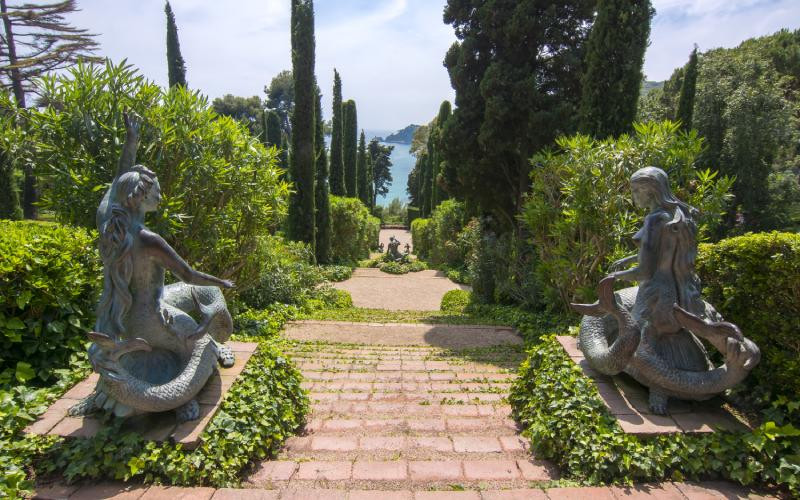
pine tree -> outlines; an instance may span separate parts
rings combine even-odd
[[[370,206],[369,199],[369,194],[367,164],[366,143],[364,130],[361,130],[357,153],[357,180],[359,199],[368,207]]]
[[[321,103],[321,92],[317,86],[316,91],[316,104],[315,108],[316,116],[315,131],[316,163],[315,201],[316,211],[316,259],[318,264],[326,264],[330,262],[332,224],[330,216],[328,155],[325,147],[323,117]]]
[[[650,22],[654,12],[650,0],[599,0],[597,16],[588,38],[585,71],[582,81],[583,88],[580,112],[582,131],[597,138],[615,137],[632,130],[643,78],[642,68],[650,31]]]
[[[688,61],[681,86],[676,117],[681,123],[683,129],[688,131],[692,128],[693,114],[698,68],[697,46],[695,46],[690,56],[689,63]]]
[[[345,178],[345,188],[347,196],[358,198],[357,169],[357,149],[358,133],[356,103],[351,99],[343,103],[343,159]]]
[[[38,4],[29,2],[19,5],[8,5],[6,0],[0,0],[0,10],[4,31],[0,41],[0,82],[3,86],[11,88],[18,108],[26,108],[26,92],[30,91],[34,80],[46,73],[67,67],[82,59],[87,62],[100,62],[102,59],[88,55],[99,47],[93,38],[95,35],[69,25],[64,20],[64,15],[78,11],[75,0],[68,0]],[[24,165],[23,211],[26,218],[35,219],[39,215],[35,204],[38,198],[35,176],[32,165]]]
[[[291,180],[294,184],[294,192],[290,195],[287,234],[290,240],[307,242],[315,252],[315,191],[314,186],[316,173],[315,120],[316,95],[314,70],[315,64],[315,48],[313,0],[291,0],[291,38],[295,104],[291,118],[291,151],[289,160]]]
[[[337,196],[345,196],[346,194],[344,165],[343,160],[343,118],[342,95],[342,85],[339,73],[334,68],[333,105],[331,139],[331,146],[330,183],[331,193]]]
[[[186,75],[186,67],[185,62],[181,54],[175,18],[174,14],[168,1],[165,6],[165,12],[167,20],[167,51],[168,73],[169,86],[172,87],[178,85],[185,87],[187,86]]]

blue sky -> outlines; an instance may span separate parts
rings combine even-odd
[[[455,39],[451,28],[441,22],[445,0],[319,0],[315,1],[317,53],[316,70],[323,93],[324,114],[328,117],[334,66],[342,74],[344,97],[357,100],[360,127],[370,129],[399,129],[410,123],[425,123],[435,115],[442,100],[454,97],[441,59]],[[212,98],[228,93],[245,96],[262,95],[263,88],[279,71],[290,68],[289,0],[237,0],[231,3],[208,0],[171,0],[178,24],[183,57],[187,60],[189,85]],[[653,0],[657,13],[652,25],[651,44],[646,55],[645,72],[650,80],[662,80],[687,59],[695,42],[701,50],[734,46],[746,38],[772,33],[781,28],[800,28],[800,0]],[[82,11],[71,16],[71,23],[100,34],[101,54],[117,61],[125,58],[140,69],[146,77],[160,84],[166,84],[164,0],[77,0]]]

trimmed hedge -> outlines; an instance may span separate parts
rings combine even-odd
[[[738,390],[761,407],[783,399],[787,404],[800,401],[800,234],[772,232],[746,235],[724,240],[718,243],[701,245],[696,268],[704,286],[704,296],[726,319],[738,325],[744,334],[758,345],[762,353],[762,360]],[[800,422],[799,404],[794,404],[792,412],[794,422]]]
[[[80,358],[85,358],[86,331],[92,327],[95,306],[102,279],[102,269],[94,244],[95,234],[84,229],[48,223],[0,221],[0,323],[0,386],[13,381],[21,382],[50,383],[55,379],[54,370],[68,366]]]
[[[333,262],[345,264],[354,263],[361,259],[368,258],[370,249],[376,247],[379,239],[380,225],[380,220],[372,215],[364,204],[356,198],[350,198],[331,196],[330,200],[331,206],[332,238],[331,245],[331,257]]]

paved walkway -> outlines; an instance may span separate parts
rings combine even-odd
[[[470,287],[452,282],[441,271],[429,270],[401,275],[392,275],[375,268],[357,268],[349,280],[333,284],[336,288],[348,291],[352,297],[355,307],[377,309],[439,311],[442,297],[448,291],[458,289],[469,290]]]

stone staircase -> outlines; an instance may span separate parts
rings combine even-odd
[[[447,495],[457,491],[504,491],[530,498],[543,492],[536,484],[558,478],[554,465],[530,458],[525,439],[521,437],[505,400],[523,354],[518,346],[503,346],[461,351],[422,346],[390,346],[304,343],[298,342],[288,351],[303,373],[312,403],[310,419],[303,435],[290,439],[278,460],[262,462],[247,480],[254,487],[304,491],[311,495],[317,489],[324,499],[329,491],[372,491],[421,492]]]

